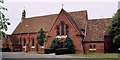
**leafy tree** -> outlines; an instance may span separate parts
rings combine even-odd
[[[109,27],[109,32],[113,40],[113,44],[114,42],[117,46],[118,45],[120,44],[120,10],[119,8],[112,18],[113,19],[112,23]]]
[[[41,28],[37,37],[37,41],[40,46],[43,46],[44,42],[45,34],[43,33],[45,33],[43,29]]]
[[[57,38],[55,38],[52,40],[52,44],[51,44],[50,48],[55,49],[59,48],[60,42],[61,41]]]
[[[67,36],[64,41],[63,46],[64,48],[68,48],[72,50],[74,49],[74,45],[72,39],[68,36]]]
[[[6,37],[6,35],[4,31],[7,31],[8,27],[6,26],[10,25],[10,22],[7,21],[10,20],[6,18],[3,12],[4,10],[7,11],[7,8],[6,8],[1,5],[0,6],[0,37],[3,37],[1,36]],[[3,4],[4,4],[4,1],[2,0],[0,0],[0,3]]]

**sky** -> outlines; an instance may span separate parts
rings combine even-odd
[[[9,11],[5,12],[6,17],[10,19],[9,20],[11,24],[12,25],[8,26],[8,31],[5,33],[9,34],[13,34],[12,33],[18,25],[20,23],[22,15],[22,12],[25,8],[26,12],[26,16],[27,18],[36,16],[40,16],[54,14],[58,14],[60,11],[62,7],[62,3],[63,4],[63,8],[68,12],[77,11],[87,10],[88,15],[88,19],[92,19],[107,18],[111,18],[117,10],[118,8],[118,0],[92,0],[93,1],[85,0],[82,1],[78,0],[64,0],[66,1],[62,0],[10,0],[12,1],[8,0],[5,0],[4,2],[4,6],[8,8],[8,10]]]

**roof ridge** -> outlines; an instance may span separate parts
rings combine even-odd
[[[71,17],[70,13],[67,13],[64,9],[65,14],[69,19],[74,26],[78,31],[78,32],[83,34],[76,24],[75,23],[74,19]]]
[[[49,15],[46,15],[36,16],[24,18],[27,19],[36,18],[43,17],[50,16],[57,15],[59,14],[53,14]]]
[[[28,17],[24,19],[27,19],[36,18],[49,16],[58,15],[60,13],[53,13],[55,14],[51,14],[38,16]],[[82,10],[80,11],[76,11],[66,12],[70,14],[71,13],[81,12],[88,11],[86,10]]]
[[[93,19],[88,19],[88,21],[100,20],[104,20],[104,19],[108,20],[109,19],[113,19],[111,18],[97,18]]]

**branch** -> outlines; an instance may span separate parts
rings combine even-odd
[[[4,1],[2,0],[0,0],[0,3],[4,3]]]
[[[2,6],[0,6],[0,9],[6,10],[7,12],[8,9]]]

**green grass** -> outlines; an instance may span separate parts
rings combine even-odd
[[[64,55],[75,56],[83,57],[94,58],[118,58],[118,54],[116,53],[117,54],[113,53],[109,53],[111,54],[66,54]]]

